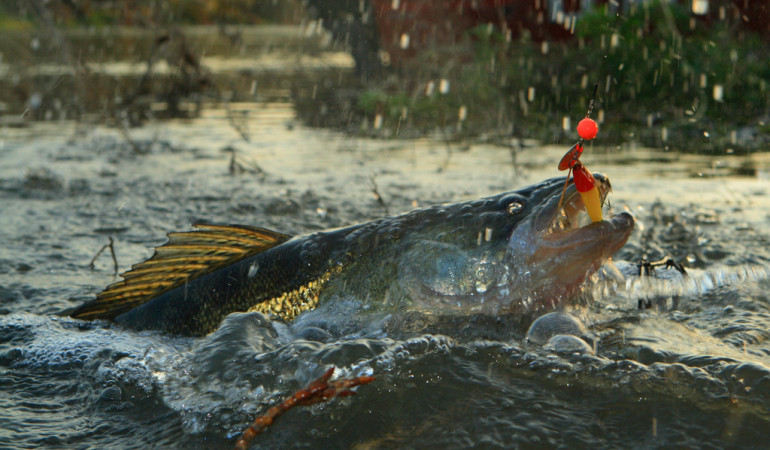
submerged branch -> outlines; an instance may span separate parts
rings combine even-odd
[[[328,401],[338,396],[351,396],[356,394],[350,388],[369,383],[375,379],[370,376],[363,376],[347,379],[342,379],[328,382],[334,371],[334,366],[325,372],[322,376],[309,384],[307,388],[298,391],[280,404],[269,409],[264,415],[257,417],[254,421],[243,433],[235,445],[235,449],[246,449],[254,438],[273,423],[276,418],[282,414],[297,406],[308,405]]]

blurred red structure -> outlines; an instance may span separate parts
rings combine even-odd
[[[389,56],[391,63],[397,66],[419,54],[429,51],[436,52],[438,58],[446,50],[450,51],[464,39],[468,30],[483,24],[490,24],[505,34],[508,40],[516,40],[526,31],[534,42],[549,41],[564,41],[572,38],[576,21],[580,14],[598,5],[608,5],[611,11],[623,12],[640,1],[624,0],[611,1],[607,0],[446,0],[442,1],[420,0],[370,0],[379,36],[379,48]],[[733,0],[675,0],[688,6],[695,17],[708,23],[726,20],[739,24],[738,28],[758,32],[766,38],[770,37],[770,5],[765,1]]]
[[[564,0],[556,2],[545,0],[448,0],[442,1],[372,0],[373,11],[379,33],[381,49],[387,52],[394,64],[428,50],[446,49],[460,43],[467,31],[481,24],[489,24],[506,34],[507,39],[516,40],[526,29],[535,42],[546,40],[555,41],[570,39],[574,28],[574,24],[581,7],[581,0]]]

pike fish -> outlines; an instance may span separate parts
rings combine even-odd
[[[200,336],[215,331],[225,316],[234,312],[259,311],[275,319],[288,321],[324,303],[350,297],[384,308],[447,308],[464,312],[498,313],[549,310],[567,300],[598,267],[624,245],[633,230],[634,217],[624,212],[598,223],[588,223],[580,196],[572,183],[567,187],[561,209],[559,201],[565,178],[555,178],[515,191],[451,205],[438,205],[357,225],[295,237],[253,226],[197,224],[193,231],[168,233],[168,242],[156,248],[153,256],[122,275],[123,280],[109,286],[94,299],[69,312],[71,317],[88,320],[107,319],[137,330],[153,329],[181,335]],[[610,189],[609,180],[601,174],[595,174],[603,201]]]

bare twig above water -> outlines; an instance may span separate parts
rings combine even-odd
[[[384,200],[381,194],[379,193],[377,185],[375,180],[375,176],[371,176],[370,180],[372,184],[372,192],[378,204],[379,204],[384,208],[386,215],[389,215],[389,208],[387,204]]]
[[[515,127],[512,131],[508,140],[507,138],[507,146],[509,149],[513,171],[514,171],[514,175],[518,175],[519,170],[518,161],[518,154],[522,152],[526,147],[522,133],[520,128]],[[516,144],[513,143],[515,139]]]
[[[130,135],[127,128],[125,121],[120,118],[117,118],[118,129],[123,137],[130,146],[135,154],[139,154],[146,153],[142,149],[133,139]]]
[[[231,156],[228,170],[230,175],[237,175],[245,173],[260,175],[264,175],[265,171],[254,161],[246,161],[238,157],[236,148],[229,146],[222,149],[222,152],[231,153]]]
[[[109,243],[104,245],[95,255],[92,259],[89,264],[90,269],[93,270],[95,269],[95,263],[96,259],[100,256],[105,249],[109,248],[112,258],[114,266],[114,271],[116,275],[118,272],[118,264],[114,247],[114,242],[112,237],[109,237]]]
[[[160,34],[155,40],[146,59],[146,70],[131,93],[125,96],[117,108],[126,111],[130,125],[137,125],[143,122],[148,116],[152,115],[153,90],[161,90],[161,94],[165,104],[165,113],[170,117],[186,117],[191,113],[182,108],[181,104],[184,99],[191,98],[195,99],[195,109],[193,113],[197,115],[200,111],[203,92],[212,87],[210,75],[194,53],[184,33],[176,27],[170,27],[167,31]],[[164,58],[169,66],[175,70],[171,77],[158,78],[155,65]]]
[[[444,142],[446,146],[447,153],[445,161],[442,164],[438,169],[437,172],[441,173],[441,172],[449,167],[450,162],[452,155],[452,148],[447,130],[444,128],[442,128],[442,134]]]
[[[245,142],[250,142],[250,136],[247,127],[248,123],[245,119],[247,114],[241,114],[241,120],[237,120],[233,111],[230,106],[230,101],[225,101],[225,107],[228,120],[230,125],[240,136]]]

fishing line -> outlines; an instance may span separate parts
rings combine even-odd
[[[561,167],[567,158],[567,164],[569,164],[568,172],[555,213],[554,220],[556,216],[560,212],[567,186],[568,186],[573,167],[577,164],[580,156],[583,150],[584,139],[582,136],[579,140],[562,159],[559,166]],[[598,88],[598,80],[594,86],[593,92],[585,118],[589,119],[593,109]]]

